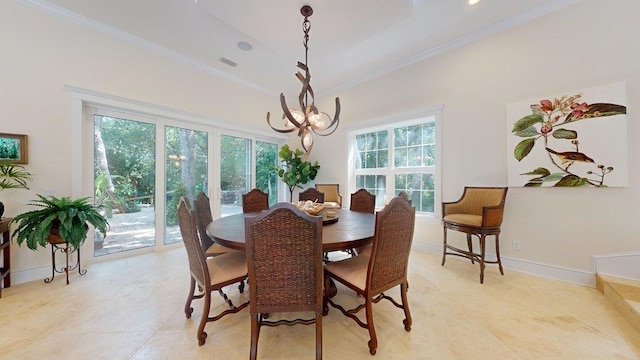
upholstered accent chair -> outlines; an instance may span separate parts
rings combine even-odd
[[[403,321],[404,329],[410,332],[412,323],[407,296],[408,281],[407,279],[408,263],[413,237],[415,221],[415,210],[404,197],[399,196],[392,199],[390,203],[382,210],[376,213],[376,222],[371,256],[361,255],[330,263],[325,265],[325,303],[324,307],[325,315],[329,310],[328,305],[338,309],[344,315],[352,319],[361,327],[368,329],[370,337],[368,342],[369,352],[374,356],[377,350],[378,342],[374,324],[372,305],[383,299],[387,299],[395,306],[402,309],[405,317]],[[364,303],[351,310],[346,309],[330,299],[332,279],[344,285],[363,297]],[[398,286],[400,287],[401,305],[389,296],[385,292]],[[366,318],[363,322],[356,314],[364,308]]]
[[[342,208],[342,196],[339,191],[339,184],[316,184],[315,186],[316,190],[324,193],[324,202],[325,208]]]
[[[247,267],[244,253],[236,251],[214,257],[206,257],[197,235],[195,214],[186,197],[181,197],[178,208],[178,217],[180,230],[187,254],[191,276],[190,281],[190,288],[184,310],[186,318],[190,318],[193,312],[191,305],[193,300],[204,298],[201,318],[196,335],[199,345],[204,345],[207,335],[204,329],[207,322],[216,321],[229,314],[236,313],[248,306],[248,301],[236,307],[224,292],[223,288],[236,283],[242,283],[247,277]],[[222,311],[214,316],[210,316],[211,300],[212,291],[218,291],[228,305],[229,308]],[[199,294],[196,294],[196,284],[199,289]]]
[[[443,250],[442,265],[444,266],[447,254],[468,258],[473,263],[478,262],[480,266],[480,283],[484,282],[484,272],[486,264],[497,264],[502,275],[504,274],[500,256],[499,242],[500,228],[502,224],[507,191],[508,187],[465,187],[461,198],[454,202],[442,202],[443,228],[444,233],[443,240]],[[447,230],[453,230],[466,233],[467,249],[461,249],[448,243]],[[496,260],[487,260],[485,256],[486,237],[491,235],[495,236],[495,244]],[[479,253],[473,252],[472,235],[479,239]]]
[[[310,216],[292,204],[280,203],[257,215],[245,219],[246,256],[248,265],[251,325],[251,340],[250,359],[256,359],[260,330],[261,326],[270,326],[304,324],[315,324],[316,336],[316,359],[322,359],[323,268],[322,261],[322,218]],[[313,318],[271,321],[265,318],[273,313],[294,313],[307,312],[313,313]]]
[[[258,212],[269,209],[269,195],[259,189],[255,188],[247,193],[242,195],[242,199],[243,213],[249,213]]]

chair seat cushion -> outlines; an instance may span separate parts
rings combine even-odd
[[[478,215],[464,214],[449,214],[442,219],[446,222],[465,225],[479,227],[482,225],[482,216]]]
[[[238,251],[230,248],[229,248],[217,243],[213,243],[205,252],[205,256],[209,257],[210,256],[215,256],[224,254],[232,252],[236,252]]]
[[[367,270],[370,257],[366,255],[360,255],[343,260],[330,263],[324,266],[327,271],[355,286],[359,289],[364,291],[366,284]]]
[[[246,257],[244,253],[239,251],[234,251],[232,252],[214,257],[207,258],[207,263],[212,286],[213,285],[222,283],[247,275]]]

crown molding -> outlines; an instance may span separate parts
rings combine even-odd
[[[542,6],[493,24],[474,32],[446,42],[364,74],[348,81],[343,82],[335,86],[317,92],[318,99],[340,92],[359,84],[376,78],[446,52],[463,46],[497,33],[575,4],[583,0],[559,0],[551,4]],[[125,41],[168,57],[187,65],[236,83],[270,96],[278,96],[277,92],[229,74],[207,64],[109,26],[103,24],[44,0],[16,0],[17,2],[37,9],[62,19],[85,27],[114,38]]]
[[[476,31],[446,42],[440,44],[403,59],[369,72],[363,75],[342,83],[336,86],[318,92],[318,97],[322,97],[341,92],[349,88],[392,72],[409,66],[435,56],[471,43],[497,33],[554,12],[582,1],[583,0],[561,0],[552,4],[546,5],[512,17],[485,27]]]
[[[45,0],[16,0],[18,3],[35,8],[55,17],[74,23],[95,31],[119,40],[127,42],[165,56],[187,65],[236,83],[265,94],[272,96],[277,96],[278,94],[272,90],[262,87],[229,74],[207,64],[158,45],[154,43],[101,23],[69,10],[53,4]]]

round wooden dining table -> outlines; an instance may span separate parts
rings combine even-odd
[[[347,209],[325,209],[318,214],[318,216],[323,216],[323,251],[326,252],[351,249],[372,243],[375,227],[375,214],[351,211]],[[259,213],[245,213],[232,215],[216,219],[207,226],[207,232],[212,239],[220,244],[233,249],[245,251],[245,218],[257,215]],[[337,217],[331,218],[326,216],[326,211],[334,211]]]

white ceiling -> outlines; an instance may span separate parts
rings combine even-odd
[[[301,7],[306,4],[313,6],[314,13],[310,18],[311,25],[308,63],[313,79],[311,84],[318,95],[334,95],[342,89],[442,52],[568,6],[581,0],[482,0],[472,7],[464,0],[92,0],[16,0],[22,3],[37,7],[52,14],[162,53],[217,75],[232,79],[268,94],[299,92],[300,85],[295,76],[297,61],[304,61],[304,55]],[[238,41],[248,42],[254,48],[250,51],[240,50]],[[223,57],[238,64],[235,68],[219,61]]]

